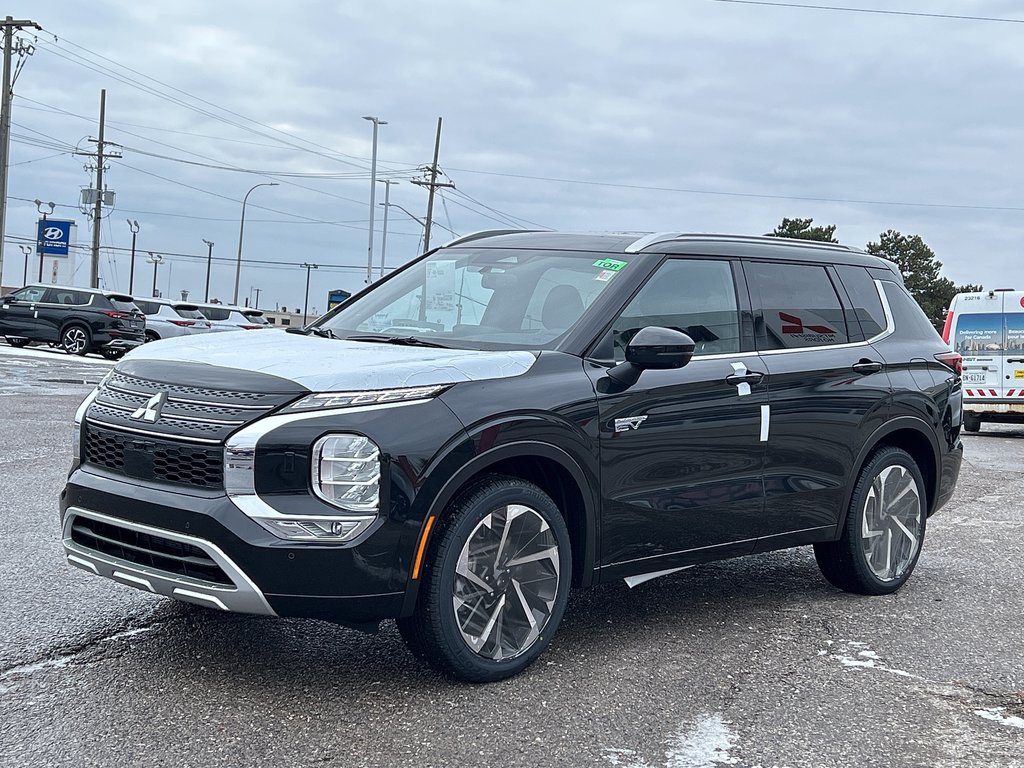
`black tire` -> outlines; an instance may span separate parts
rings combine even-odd
[[[11,346],[17,348],[21,348],[25,347],[30,343],[30,339],[22,337],[6,337],[6,342]]]
[[[859,474],[839,541],[814,544],[815,557],[822,573],[831,584],[848,592],[867,595],[889,594],[899,589],[910,577],[918,561],[924,540],[927,515],[927,497],[923,477],[914,459],[902,449],[886,446],[871,455]],[[887,540],[888,558],[884,561],[887,565],[892,561],[894,537],[896,541],[897,565],[893,565],[891,577],[881,578],[873,568],[866,548],[870,548],[869,539],[879,538],[879,544]],[[881,495],[883,507],[886,501],[899,501],[898,513],[876,518],[874,510],[879,507],[876,480],[881,484],[883,472],[888,474]],[[899,520],[904,514],[909,515],[913,508],[913,500],[909,491],[911,480],[916,494],[917,520],[912,522],[908,519]],[[878,530],[872,529],[872,519],[880,520]],[[901,494],[899,485],[894,487],[893,482],[900,483],[906,492]],[[888,527],[885,533],[880,529],[883,525]]]
[[[159,335],[152,331],[145,331],[145,336],[144,343],[149,343],[160,339]]]
[[[424,562],[419,595],[414,616],[397,620],[399,631],[414,655],[442,673],[461,681],[476,683],[497,681],[520,673],[543,653],[557,629],[567,604],[572,572],[570,536],[564,518],[553,501],[540,488],[522,479],[490,474],[462,490],[448,506],[432,534]],[[489,597],[497,604],[489,624],[477,639],[481,644],[479,651],[473,649],[460,626],[457,606],[458,593],[480,588],[455,572],[464,549],[470,553],[480,540],[497,536],[493,528],[480,524],[493,513],[500,516],[511,505],[522,505],[528,511],[507,520],[521,520],[517,543],[525,541],[519,553],[527,547],[543,547],[545,552],[555,549],[557,558],[545,556],[529,564],[546,572],[539,578],[517,582],[512,574],[527,564],[510,565],[517,555],[504,552],[500,542],[494,546],[494,564],[489,562],[490,548],[479,549],[480,559],[466,560],[466,567],[491,583],[490,592],[478,591],[484,601]],[[533,619],[529,625],[507,617],[517,613],[525,617],[528,605],[540,606],[540,614],[529,611]],[[544,585],[544,597],[523,593],[539,584]],[[507,636],[512,653],[496,649]],[[480,602],[466,616],[479,614]],[[531,629],[535,621],[540,631]]]
[[[102,349],[100,351],[103,357],[109,360],[115,361],[120,359],[125,355],[125,351],[121,349]]]
[[[84,356],[91,350],[92,344],[91,334],[88,328],[83,325],[76,323],[67,325],[61,332],[60,345],[68,354]]]
[[[980,431],[981,421],[979,417],[966,414],[963,415],[963,427],[964,431],[972,433],[977,433]]]

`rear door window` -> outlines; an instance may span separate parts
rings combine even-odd
[[[744,268],[755,304],[759,303],[760,311],[755,313],[755,331],[759,350],[807,348],[840,344],[849,342],[845,316],[839,297],[825,268],[821,265],[756,262],[747,262]]]
[[[45,300],[47,303],[56,304],[64,306],[81,306],[88,305],[92,299],[92,294],[82,291],[69,288],[65,288],[55,287],[48,290]]]

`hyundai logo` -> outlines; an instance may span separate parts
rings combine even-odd
[[[57,227],[46,227],[43,231],[43,238],[47,240],[62,240],[64,236],[63,228]]]

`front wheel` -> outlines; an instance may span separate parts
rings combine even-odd
[[[82,326],[78,325],[70,325],[61,333],[61,347],[69,354],[83,356],[88,353],[91,343],[91,338],[88,330]]]
[[[525,669],[546,649],[564,614],[572,574],[571,547],[567,526],[557,506],[539,487],[520,479],[492,474],[466,489],[448,506],[428,550],[416,609],[412,617],[397,620],[399,630],[414,654],[445,674],[466,682],[490,682],[510,677]]]
[[[870,595],[889,594],[899,589],[909,578],[919,558],[925,534],[927,500],[923,478],[914,458],[901,449],[889,446],[877,450],[863,467],[856,483],[841,536],[838,541],[814,544],[816,560],[825,578],[836,587],[854,593]]]

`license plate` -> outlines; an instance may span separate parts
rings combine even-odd
[[[130,320],[130,326],[134,328],[139,328],[143,327],[143,321],[139,320]]]
[[[984,383],[986,378],[985,373],[963,373],[963,379],[964,383]]]

